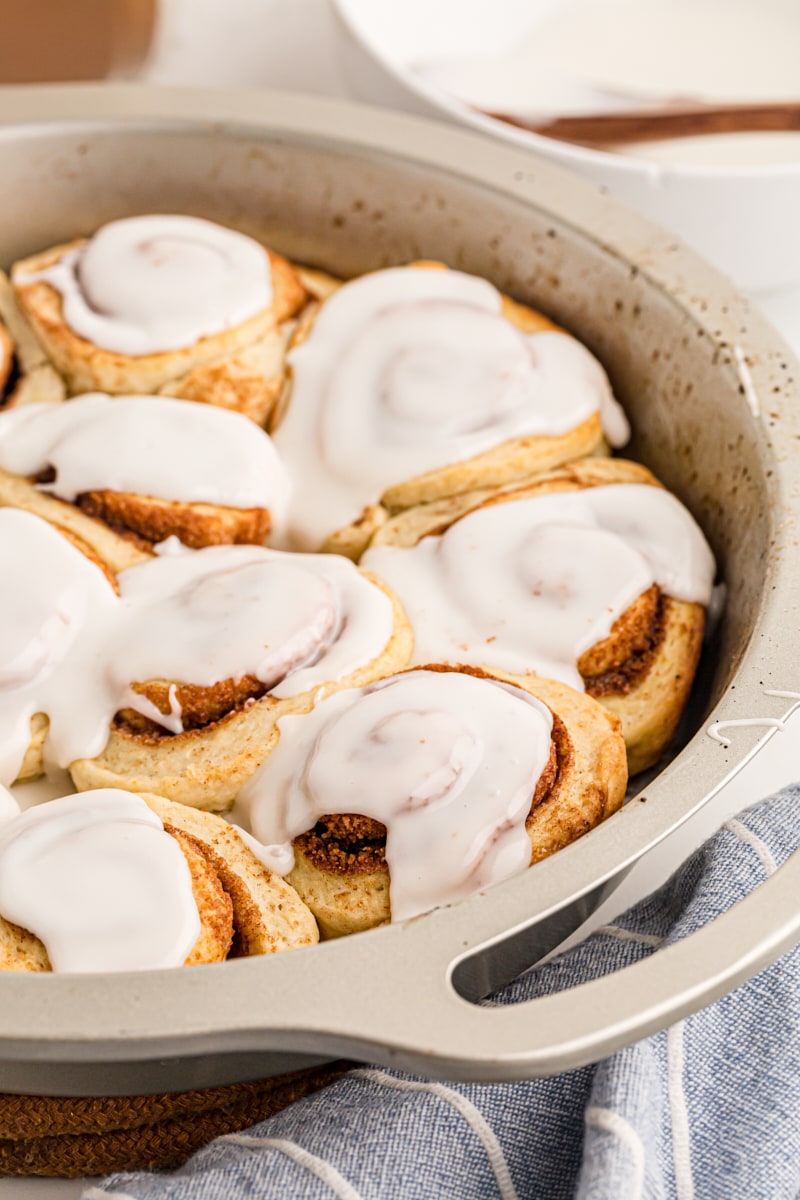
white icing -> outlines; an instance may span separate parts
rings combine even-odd
[[[390,486],[487,451],[515,437],[564,435],[599,411],[607,437],[616,446],[626,442],[630,431],[600,364],[578,341],[559,332],[522,333],[501,315],[502,295],[486,280],[454,271],[411,267],[379,271],[346,284],[324,303],[307,339],[289,353],[293,377],[292,402],[274,439],[292,474],[304,482],[294,493],[289,511],[292,543],[307,548],[317,547],[332,530],[356,518]]]
[[[22,476],[35,476],[51,466],[56,472],[54,481],[40,487],[69,502],[88,490],[110,490],[188,503],[203,503],[242,508],[263,507],[282,519],[288,497],[289,479],[269,436],[245,416],[210,405],[156,396],[113,397],[92,392],[62,404],[34,403],[0,414],[0,467]]]
[[[0,783],[10,785],[17,776],[30,740],[30,720],[38,712],[50,715],[47,760],[64,767],[77,756],[99,754],[107,737],[108,721],[98,727],[97,708],[105,713],[108,700],[99,649],[117,625],[118,600],[104,573],[42,519],[18,510],[3,507],[0,511],[0,558],[6,578],[14,584],[0,589]]]
[[[44,759],[60,767],[101,753],[112,717],[122,708],[132,708],[177,734],[184,727],[174,688],[170,690],[170,713],[161,715],[149,699],[131,690],[131,683],[162,679],[203,686],[254,675],[277,697],[292,696],[349,674],[379,656],[391,637],[393,617],[389,598],[365,578],[350,561],[333,556],[299,556],[252,546],[223,546],[163,555],[120,574],[118,598],[99,569],[41,519],[10,509],[0,510],[0,556],[15,585],[0,592],[0,784],[15,780],[30,739],[30,718],[41,711],[51,718]]]
[[[241,324],[272,304],[271,262],[263,246],[247,236],[205,220],[178,215],[148,215],[114,221],[100,228],[91,239],[66,252],[56,264],[37,273],[15,275],[15,282],[47,281],[63,295],[63,319],[79,335],[101,348],[133,356],[176,350]]]
[[[441,535],[427,536],[414,547],[376,546],[364,554],[363,565],[386,580],[399,597],[415,630],[414,663],[447,660],[490,666],[518,674],[534,671],[584,690],[576,660],[609,633],[616,619],[654,582],[675,599],[709,604],[715,571],[714,559],[702,532],[682,504],[666,490],[648,485],[618,484],[506,501],[481,508],[456,521]]]
[[[780,718],[758,717],[733,719],[714,722],[709,725],[706,731],[711,738],[726,747],[730,746],[732,739],[720,731],[724,729],[752,727],[759,728],[770,728],[782,732],[787,728],[790,718],[794,715],[800,701],[800,693],[788,690],[774,689],[764,689],[764,695],[788,699],[795,702],[784,716]]]
[[[13,795],[4,787],[0,784],[0,821],[3,821],[19,814],[20,807]]]
[[[200,924],[188,864],[176,840],[164,831],[162,822],[137,795],[114,789],[102,789],[47,802],[0,824],[0,914],[37,936],[45,945],[54,972],[121,971],[182,965],[198,938]]]
[[[293,696],[348,675],[378,656],[391,638],[393,619],[390,599],[364,577],[349,560],[333,555],[302,555],[248,546],[222,546],[164,556],[121,573],[119,580],[123,603],[127,606],[126,635],[131,645],[119,648],[116,670],[129,681],[160,677],[206,686],[225,679],[254,675],[278,698]],[[138,708],[140,698],[128,697],[128,706]]]
[[[392,920],[405,920],[519,873],[531,863],[531,846],[524,826],[537,783],[549,759],[552,716],[545,706],[518,688],[456,672],[413,671],[365,688],[339,692],[323,701],[309,714],[280,719],[280,741],[269,760],[244,787],[239,800],[254,835],[262,845],[261,856],[276,871],[287,871],[291,839],[313,827],[321,815],[357,813],[387,826],[386,858],[389,869]]]

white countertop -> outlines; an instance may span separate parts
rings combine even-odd
[[[161,0],[161,18],[153,54],[141,78],[154,83],[195,85],[271,86],[337,97],[350,95],[337,59],[328,0]],[[777,731],[753,761],[696,816],[651,853],[643,857],[611,899],[597,911],[589,926],[601,924],[661,883],[687,854],[733,813],[800,776],[800,709],[787,720],[784,731]],[[0,1179],[0,1200],[75,1200],[87,1181],[24,1180]],[[800,353],[800,288],[756,298],[765,313]],[[800,681],[787,681],[785,687],[800,687]]]

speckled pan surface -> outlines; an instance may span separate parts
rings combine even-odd
[[[624,809],[597,830],[523,875],[448,910],[308,950],[199,968],[108,977],[0,977],[0,1075],[2,1090],[65,1095],[169,1090],[260,1077],[336,1055],[362,1057],[449,1078],[519,1078],[573,1067],[647,1034],[724,993],[800,937],[800,855],[713,926],[619,974],[518,1008],[483,1009],[470,1002],[514,976],[576,927],[639,856],[699,808],[757,750],[792,700],[768,693],[798,690],[800,652],[796,551],[799,530],[800,369],[780,338],[718,274],[675,241],[582,183],[520,152],[417,120],[348,105],[278,94],[101,88],[0,90],[0,246],[3,263],[122,215],[144,211],[184,211],[236,225],[292,256],[344,275],[414,258],[434,257],[488,277],[505,290],[543,309],[583,339],[603,360],[636,428],[632,456],[640,458],[686,501],[709,535],[728,586],[728,608],[705,669],[705,692],[694,708],[684,748]],[[731,729],[728,747],[708,736],[714,721],[754,721]]]

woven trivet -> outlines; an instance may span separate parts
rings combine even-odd
[[[338,1062],[254,1082],[171,1094],[125,1097],[61,1098],[0,1094],[0,1175],[71,1177],[102,1174],[118,1170],[173,1168],[182,1165],[191,1154],[217,1135],[238,1131],[266,1119],[292,1103],[338,1079],[348,1068],[348,1063]]]

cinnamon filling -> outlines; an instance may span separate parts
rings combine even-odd
[[[386,828],[381,822],[356,814],[337,814],[322,817],[311,830],[295,839],[293,844],[297,852],[317,868],[336,875],[353,875],[373,873],[385,867]],[[572,753],[571,743],[566,727],[557,715],[553,713],[553,726],[549,759],[538,781],[532,797],[531,812],[554,794],[561,774],[566,768]],[[467,673],[485,674],[476,670]]]
[[[102,521],[119,535],[135,542],[142,548],[147,549],[173,535],[189,548],[198,549],[212,545],[235,544],[264,544],[271,527],[271,514],[264,508],[239,509],[198,503],[188,504],[108,490],[84,492],[76,498],[76,505],[87,515]]]
[[[614,624],[608,637],[595,645],[578,660],[578,668],[585,684],[587,694],[593,697],[627,694],[634,688],[650,668],[664,635],[666,608],[669,600],[655,583],[625,610]]]
[[[168,681],[160,680],[132,684],[132,690],[150,701],[161,712],[168,716],[178,704],[184,731],[202,729],[232,715],[266,694],[268,687],[254,676],[245,676],[238,680],[228,679],[206,687],[188,684],[174,685]],[[114,729],[142,738],[147,743],[153,744],[175,736],[154,721],[131,709],[124,709],[115,716]],[[171,703],[170,693],[174,686],[173,696],[175,703]]]
[[[263,545],[271,529],[271,513],[265,508],[240,509],[206,504],[168,501],[158,498],[108,490],[98,490],[79,494],[74,505],[88,516],[101,521],[115,533],[145,551],[151,551],[154,545],[174,535],[188,548],[198,549],[213,545],[248,544]],[[57,474],[53,468],[47,468],[32,478],[35,485],[53,484]]]

